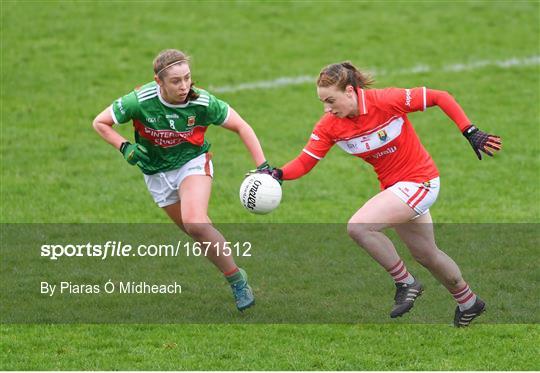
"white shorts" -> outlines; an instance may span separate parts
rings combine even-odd
[[[172,170],[151,175],[144,175],[148,190],[159,207],[164,207],[175,203],[180,200],[178,189],[182,182],[187,176],[194,175],[204,175],[213,177],[213,166],[210,153],[204,153],[188,162],[178,169]]]
[[[440,189],[440,178],[438,177],[429,181],[421,183],[403,181],[405,182],[399,182],[388,188],[390,190],[404,202],[416,212],[419,216],[427,213],[436,200]]]

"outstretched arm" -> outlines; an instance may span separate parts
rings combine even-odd
[[[255,170],[252,172],[261,172],[269,174],[281,183],[284,180],[291,180],[300,178],[309,172],[317,164],[319,160],[323,158],[333,146],[334,142],[324,129],[324,116],[318,123],[311,134],[308,142],[301,153],[296,158],[284,165],[281,169],[277,168],[268,167],[262,170]]]
[[[281,178],[284,180],[291,180],[299,178],[306,174],[318,163],[318,159],[315,158],[309,155],[304,152],[301,152],[298,157],[289,162],[281,169],[282,173]]]
[[[238,134],[240,138],[245,145],[252,157],[256,166],[260,166],[266,162],[266,160],[260,143],[255,133],[249,124],[231,107],[229,107],[230,112],[226,122],[221,126]]]
[[[303,152],[294,159],[282,167],[284,168],[275,168],[269,167],[265,169],[259,170],[254,170],[249,173],[262,173],[269,174],[281,183],[284,180],[292,180],[300,178],[306,174],[318,163],[318,159],[312,157]]]

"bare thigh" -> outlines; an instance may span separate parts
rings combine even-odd
[[[179,226],[182,230],[186,231],[185,227],[185,223],[189,224],[198,223],[209,223],[210,221],[207,215],[208,206],[211,190],[211,177],[200,175],[192,175],[185,178],[178,191],[180,201],[162,208],[167,214],[173,222]]]
[[[173,204],[163,207],[162,208],[173,222],[181,229],[185,232],[186,232],[186,230],[183,224],[181,213],[181,203],[180,201]]]
[[[212,179],[210,176],[198,175],[192,175],[186,177],[182,182],[179,188],[179,192],[181,205],[181,218],[184,225],[189,224],[210,223],[210,220],[208,216],[208,206],[211,193]]]
[[[412,219],[416,214],[416,212],[406,204],[390,190],[384,190],[374,196],[369,200],[350,218],[349,223],[355,224],[357,223],[374,225],[382,229],[383,228],[397,224],[404,223]]]
[[[350,219],[347,226],[348,234],[358,245],[362,247],[383,267],[387,270],[396,264],[400,258],[391,240],[381,232],[385,228],[408,221],[416,215],[416,212],[406,204],[390,190],[386,190],[377,194],[364,204]]]
[[[401,239],[409,249],[415,258],[420,259],[427,257],[434,253],[438,249],[435,240],[433,228],[432,219],[429,212],[405,223],[395,225],[394,228]]]

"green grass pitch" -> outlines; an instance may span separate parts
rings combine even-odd
[[[453,306],[441,288],[422,299],[409,320],[362,323],[361,312],[376,320],[376,310],[391,306],[391,283],[360,248],[347,253],[352,259],[346,278],[352,283],[334,282],[354,290],[354,278],[361,275],[368,292],[350,292],[357,301],[359,318],[342,323],[275,323],[264,307],[264,294],[277,295],[280,289],[264,289],[263,279],[272,280],[272,272],[255,264],[251,275],[261,302],[252,310],[267,315],[256,323],[227,322],[226,314],[215,323],[149,324],[6,324],[0,325],[0,370],[539,370],[538,283],[537,232],[529,246],[512,236],[512,227],[536,229],[540,216],[539,162],[540,134],[540,6],[537,1],[391,2],[310,2],[304,1],[240,2],[99,2],[1,1],[1,223],[168,223],[166,216],[151,201],[139,171],[127,165],[120,155],[100,139],[91,126],[92,118],[116,98],[152,78],[151,60],[162,48],[179,48],[191,55],[194,81],[231,104],[256,130],[270,163],[280,165],[299,154],[322,110],[313,82],[265,88],[227,90],[248,83],[317,75],[323,65],[346,60],[375,73],[376,87],[430,87],[450,91],[478,126],[502,136],[505,150],[495,158],[478,162],[469,146],[443,112],[435,108],[409,117],[441,172],[442,190],[431,214],[437,223],[489,224],[509,233],[507,247],[490,251],[490,237],[482,237],[487,246],[475,251],[464,242],[453,255],[475,287],[483,289],[493,309],[468,330],[456,330],[450,326]],[[253,167],[237,136],[216,127],[207,131],[214,155],[215,176],[209,216],[217,223],[273,223],[342,224],[378,189],[377,179],[368,165],[335,149],[310,174],[300,180],[283,184],[283,204],[269,216],[256,216],[246,213],[238,202],[238,189],[245,171]],[[344,259],[320,249],[313,261],[287,263],[285,253],[276,248],[275,257],[288,271],[327,261],[341,266]],[[223,285],[210,264],[196,263],[216,287]],[[448,322],[422,323],[421,312],[435,312]],[[225,285],[215,302],[229,312],[230,298]],[[401,248],[411,266],[430,278]],[[368,296],[369,309],[361,309],[360,297]],[[131,125],[124,125],[119,131],[130,138]],[[313,278],[305,288],[318,286]],[[494,285],[504,281],[501,291]]]

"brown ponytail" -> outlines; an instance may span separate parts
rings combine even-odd
[[[329,65],[322,69],[317,80],[317,86],[321,87],[338,86],[336,87],[342,91],[344,91],[348,84],[356,88],[367,88],[375,82],[372,76],[367,73],[359,71],[351,62],[345,60],[345,62]]]

